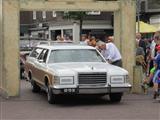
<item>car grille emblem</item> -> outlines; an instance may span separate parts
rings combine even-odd
[[[91,69],[93,70],[94,68],[92,65]]]

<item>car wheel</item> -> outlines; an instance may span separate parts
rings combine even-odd
[[[123,94],[121,93],[110,93],[109,95],[111,103],[112,102],[120,102]]]
[[[41,88],[38,86],[34,80],[31,80],[32,92],[36,93],[39,92],[40,92]]]
[[[23,79],[24,77],[24,70],[22,69],[20,69],[20,79]]]
[[[55,103],[55,99],[56,97],[53,93],[50,87],[48,85],[47,90],[47,99],[50,104],[54,104]]]

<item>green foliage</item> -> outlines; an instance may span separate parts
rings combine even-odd
[[[75,11],[71,11],[69,12],[65,12],[64,15],[64,19],[69,19],[80,20],[84,20],[82,19],[86,16],[86,12],[82,11],[79,12]]]
[[[82,11],[77,11],[79,12],[75,11],[70,11],[68,12],[64,12],[64,17],[62,18],[67,19],[71,19],[78,20],[80,25],[79,28],[80,32],[79,33],[79,38],[82,38],[80,37],[82,33],[82,28],[83,20],[86,15],[86,12]]]

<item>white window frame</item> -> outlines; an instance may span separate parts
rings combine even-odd
[[[52,11],[52,17],[55,17],[53,18],[57,17],[56,11]]]
[[[72,37],[74,37],[74,26],[72,25],[67,25],[63,26],[64,25],[60,26],[55,26],[57,27],[54,26],[50,27],[49,30],[49,40],[51,40],[51,31],[54,30],[61,30],[61,35],[63,38],[63,30],[68,29],[72,29]]]
[[[37,18],[37,16],[36,13],[37,15],[36,11],[33,11],[33,20],[36,20]]]
[[[45,19],[46,19],[46,11],[42,11],[42,18]]]

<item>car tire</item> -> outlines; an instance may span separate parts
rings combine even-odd
[[[21,80],[24,79],[24,69],[20,69],[20,78]]]
[[[20,78],[22,81],[23,78],[23,74],[22,76],[23,72],[24,71],[20,70]]]
[[[112,102],[118,102],[116,103],[120,102],[122,97],[123,93],[110,93],[109,95],[111,103]]]
[[[34,80],[31,80],[32,92],[36,93],[40,92],[41,88],[38,86]]]
[[[55,103],[56,99],[55,101],[56,97],[53,93],[50,87],[48,85],[47,90],[47,99],[49,104],[55,104]]]

